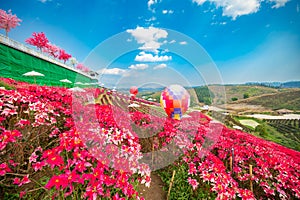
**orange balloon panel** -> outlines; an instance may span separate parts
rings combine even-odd
[[[161,106],[163,107],[167,115],[171,118],[180,120],[182,116],[187,110],[189,106],[190,102],[190,96],[186,89],[179,85],[171,85],[167,87],[164,90],[161,95],[160,102]]]

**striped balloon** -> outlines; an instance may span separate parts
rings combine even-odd
[[[187,110],[189,106],[190,102],[190,96],[186,89],[179,85],[171,85],[167,87],[166,87],[162,93],[161,92],[160,103],[161,105],[164,109],[166,113],[170,118],[180,120],[182,116]]]

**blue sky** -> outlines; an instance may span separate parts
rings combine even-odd
[[[20,26],[10,31],[8,37],[23,43],[34,32],[44,32],[51,42],[64,49],[78,60],[94,70],[100,71],[102,75],[100,81],[109,86],[144,85],[151,83],[162,85],[177,83],[184,85],[197,85],[213,83],[243,83],[251,81],[283,81],[300,80],[300,0],[189,0],[93,0],[87,1],[55,0],[0,0],[0,8],[6,10],[11,9],[22,21]],[[0,33],[5,34],[2,29]]]

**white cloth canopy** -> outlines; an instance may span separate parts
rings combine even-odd
[[[127,106],[129,107],[140,107],[140,105],[133,103],[129,105]]]
[[[72,88],[68,89],[68,90],[75,92],[85,92],[85,90],[81,88],[77,87]]]
[[[59,81],[61,82],[68,83],[73,83],[69,80],[67,79],[63,79]]]
[[[24,73],[23,76],[43,76],[45,75],[35,71],[29,71],[31,72]]]

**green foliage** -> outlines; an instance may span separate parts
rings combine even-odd
[[[173,170],[177,171],[176,172],[171,190],[169,199],[172,200],[183,200],[190,199],[188,200],[209,199],[215,199],[216,195],[214,193],[210,192],[210,185],[201,181],[199,181],[199,185],[197,189],[195,190],[194,191],[187,181],[188,177],[188,166],[184,163],[176,163],[174,164],[169,166],[165,168],[158,171],[158,173],[165,185],[163,189],[167,192],[168,192],[169,186],[172,176]]]
[[[16,88],[15,87],[4,82],[0,80],[0,87],[3,87],[8,90],[15,90]]]
[[[286,108],[286,109],[295,110],[300,110],[300,90],[296,89],[292,89],[288,91],[282,91],[276,94],[270,95],[266,95],[258,97],[254,99],[249,100],[247,103],[254,105],[260,105],[264,107],[269,108],[274,110]]]
[[[264,136],[268,135],[267,128],[266,130],[266,125],[265,124],[261,124],[257,126],[256,125],[255,131],[259,133],[259,135],[263,137]]]
[[[212,103],[213,98],[215,97],[213,93],[211,92],[207,86],[203,86],[199,87],[195,87],[194,90],[197,96],[199,102],[203,103],[207,105],[211,105]]]
[[[19,199],[19,195],[15,193],[9,193],[5,192],[4,197],[4,199],[8,200],[12,200]]]
[[[300,151],[300,143],[298,138],[299,138],[300,133],[299,128],[300,130],[300,120],[262,120],[250,117],[244,116],[234,116],[233,119],[237,122],[241,120],[247,119],[255,121],[260,124],[253,129],[254,128],[247,126],[243,126],[249,128],[248,132],[250,132],[256,136],[262,138],[266,140],[272,141],[279,144],[287,147],[293,149]],[[227,117],[226,119],[224,119],[225,123],[228,127],[232,125],[229,121]],[[264,113],[267,114],[271,114],[269,113]],[[216,117],[216,115],[213,116]]]
[[[300,144],[295,138],[294,139],[295,135],[291,133],[288,134],[281,131],[283,130],[278,130],[272,126],[274,125],[270,126],[269,122],[262,122],[262,124],[257,126],[255,130],[256,137],[257,136],[267,140],[272,141],[279,144],[295,150],[300,151]]]
[[[237,101],[239,99],[236,97],[232,97],[231,100],[233,101]]]
[[[249,94],[248,93],[244,93],[243,98],[245,99],[249,98]]]

